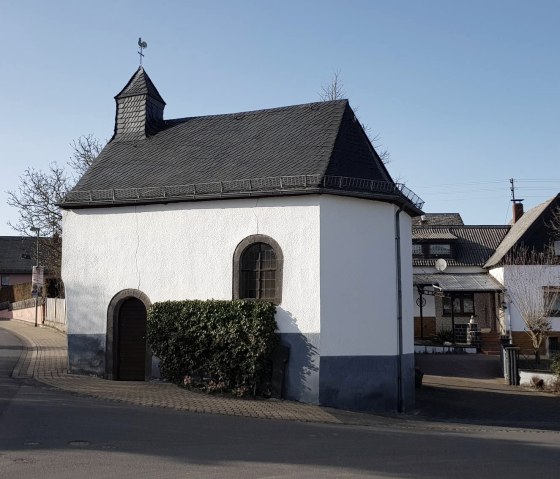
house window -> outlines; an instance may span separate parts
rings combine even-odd
[[[275,298],[276,292],[276,271],[277,267],[276,256],[272,247],[265,243],[255,243],[247,248],[242,254],[241,263],[240,298],[270,300]]]
[[[560,256],[560,241],[554,241],[554,253],[556,256]]]
[[[242,241],[237,247],[234,254],[234,266],[233,295],[234,299],[253,299],[270,301],[278,305],[281,301],[283,262],[282,252],[277,242],[265,235],[253,235]]]
[[[550,316],[556,317],[560,317],[560,288],[554,287],[545,288],[544,295],[544,303],[546,310],[550,311]]]
[[[422,257],[423,255],[423,248],[422,244],[417,244],[413,243],[412,246],[412,253],[414,257]]]
[[[0,278],[0,286],[7,286],[10,284],[9,277],[8,275],[1,275]]]
[[[451,245],[449,244],[430,244],[429,247],[429,255],[432,257],[451,257]]]
[[[470,293],[458,293],[453,295],[453,313],[459,315],[474,315],[474,294]],[[450,295],[443,298],[443,314],[446,316],[451,315],[452,309],[451,310],[452,304]]]

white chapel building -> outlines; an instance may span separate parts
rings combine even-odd
[[[152,303],[166,300],[247,298],[273,301],[277,306],[276,319],[281,342],[291,349],[285,377],[284,398],[354,410],[405,410],[414,406],[413,314],[411,217],[421,214],[422,201],[410,191],[393,181],[345,99],[247,112],[164,120],[165,102],[141,66],[115,98],[117,106],[114,136],[63,202],[63,276],[67,299],[69,363],[71,371],[98,375],[111,380],[146,380],[157,374],[157,363],[145,341],[146,311]]]

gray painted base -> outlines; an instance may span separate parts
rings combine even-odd
[[[352,410],[383,411],[397,411],[397,356],[319,356],[320,334],[281,333],[280,337],[283,344],[290,347],[290,357],[285,369],[284,398],[302,402]],[[106,336],[102,334],[68,334],[69,369],[72,373],[90,374],[105,377],[105,352]],[[403,355],[403,391],[405,412],[414,408],[414,354]],[[153,377],[159,376],[159,360],[151,356],[150,367]]]
[[[68,334],[68,356],[70,372],[81,374],[93,374],[99,376],[104,376],[105,372],[105,346],[106,336],[103,334]]]
[[[321,405],[352,410],[377,411],[397,411],[397,356],[323,356],[320,360],[320,376],[319,397]],[[403,385],[404,407],[405,411],[413,410],[414,404],[414,354],[403,355]]]
[[[319,400],[319,346],[320,334],[284,333],[280,333],[281,343],[289,347],[290,351],[289,360],[286,367],[286,372],[284,386],[284,398],[314,404],[318,404]]]

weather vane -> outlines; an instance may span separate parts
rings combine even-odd
[[[147,43],[144,41],[142,41],[141,36],[138,40],[138,46],[140,47],[140,51],[138,53],[140,56],[140,66],[142,66],[142,58],[144,57],[143,50],[143,49],[147,48]]]

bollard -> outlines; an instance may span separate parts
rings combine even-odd
[[[519,347],[511,346],[504,346],[504,360],[505,378],[510,385],[519,385]]]

